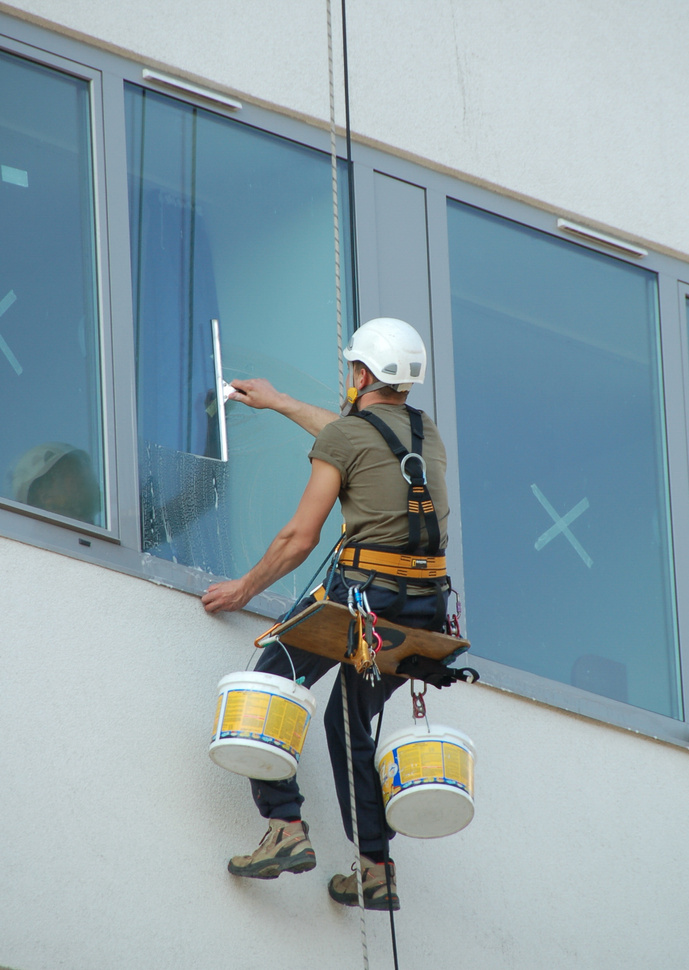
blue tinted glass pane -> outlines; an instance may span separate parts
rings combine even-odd
[[[222,576],[236,577],[254,564],[295,509],[310,471],[307,455],[313,439],[285,418],[229,401],[225,408],[229,461],[220,461],[218,424],[214,411],[214,359],[210,321],[216,317],[220,322],[223,379],[259,376],[297,397],[334,410],[338,401],[338,365],[331,174],[328,156],[164,96],[129,87],[126,96],[142,494],[144,547],[151,553]],[[276,592],[291,598],[297,594],[339,531],[337,516],[333,517],[311,562],[276,586]]]
[[[657,291],[655,274],[457,203],[449,203],[449,214],[463,541],[469,631],[476,654],[675,718],[681,715],[663,421],[659,380]]]
[[[0,496],[23,504],[105,527],[100,368],[95,265],[94,216],[88,83],[8,54],[0,54],[0,410],[5,417],[0,442]]]

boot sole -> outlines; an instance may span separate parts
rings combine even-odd
[[[311,850],[292,857],[268,859],[244,866],[234,866],[232,860],[228,863],[228,871],[232,874],[237,876],[260,879],[275,879],[284,872],[298,874],[312,870],[316,867],[315,853]]]

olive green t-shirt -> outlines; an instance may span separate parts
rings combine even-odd
[[[308,458],[324,460],[337,468],[341,475],[342,487],[339,495],[348,539],[352,542],[405,548],[408,540],[408,521],[407,510],[408,482],[403,478],[400,463],[380,433],[364,419],[351,415],[329,423],[318,435]],[[446,466],[445,449],[436,426],[424,412],[422,454],[425,461],[428,487],[438,518],[441,551],[447,544],[447,523],[449,512],[445,478]],[[404,406],[388,404],[373,404],[365,408],[385,422],[407,449],[411,450],[411,432],[409,416]],[[427,532],[422,518],[421,528],[422,546],[427,542]]]

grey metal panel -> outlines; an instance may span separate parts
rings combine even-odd
[[[483,684],[501,689],[528,699],[637,733],[684,747],[689,747],[689,725],[685,722],[666,717],[584,690],[475,656],[472,652],[459,660],[457,666],[469,665],[478,670]],[[523,644],[528,650],[528,630]]]
[[[116,413],[113,391],[113,366],[111,332],[112,320],[111,316],[112,308],[110,285],[111,279],[109,270],[111,259],[108,231],[108,214],[106,176],[109,147],[106,143],[103,116],[103,79],[101,74],[91,82],[94,187],[96,228],[98,295],[100,337],[103,429],[103,447],[105,467],[106,519],[108,530],[113,536],[119,536],[119,512],[120,504],[117,491],[117,474],[115,417]]]
[[[660,273],[658,278],[660,323],[661,327],[661,384],[664,400],[665,442],[670,500],[670,539],[676,607],[677,634],[681,658],[689,662],[686,652],[683,658],[681,630],[689,624],[689,507],[686,500],[689,495],[689,454],[687,446],[686,401],[686,382],[682,326],[683,314],[682,297],[675,278]],[[683,683],[681,700],[685,718],[689,699],[686,693],[686,683]],[[680,661],[680,678],[683,665]]]
[[[689,282],[679,282],[677,289],[678,306],[677,310],[679,323],[677,331],[677,340],[675,348],[679,358],[679,364],[681,368],[685,421],[685,439],[687,439],[689,449],[689,398]],[[668,283],[671,287],[673,281],[670,276]],[[689,451],[686,459],[689,465]]]
[[[375,185],[373,168],[365,165],[355,165],[354,172],[358,266],[359,299],[361,318],[361,323],[381,315],[379,290],[375,203]]]
[[[374,190],[377,268],[380,315],[400,318],[408,322],[418,330],[424,340],[429,354],[429,375],[433,368],[432,353],[425,189],[375,171],[374,176]],[[413,389],[410,403],[434,414],[433,382],[428,379],[424,385]]]
[[[689,298],[689,285],[681,283],[677,285],[675,277],[661,274],[659,278],[662,350],[671,506],[671,521],[674,561],[677,617],[680,649],[681,669],[689,663],[689,636],[685,633],[689,627],[689,498],[689,334],[687,330],[687,310]],[[689,709],[689,689],[688,678],[683,676],[683,695],[685,718]]]
[[[103,108],[107,123],[105,136],[106,154],[109,161],[106,174],[109,205],[108,235],[111,300],[113,375],[112,383],[115,408],[117,445],[117,477],[120,512],[120,531],[122,544],[137,551],[140,547],[138,468],[135,372],[131,278],[125,120],[122,78],[108,73],[103,76]]]
[[[405,319],[419,330],[424,329],[424,338],[430,342],[430,318],[425,193],[425,189],[375,171],[374,176],[380,305],[381,314]]]
[[[430,288],[431,292],[433,373],[430,378],[434,394],[435,418],[446,448],[447,456],[447,482],[450,507],[448,559],[448,570],[464,610],[465,602],[461,518],[461,471],[459,467],[455,383],[452,328],[450,274],[447,222],[447,202],[445,193],[431,190],[426,194]],[[462,624],[462,632],[468,632],[466,610]]]

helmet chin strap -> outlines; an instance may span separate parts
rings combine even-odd
[[[359,395],[359,393],[356,388],[350,386],[347,390],[346,398],[341,407],[340,416],[344,417],[350,414]]]
[[[408,392],[413,385],[411,384],[403,384],[393,385],[380,381],[375,381],[359,391],[354,387],[350,387],[347,391],[347,397],[341,408],[340,416],[346,416],[351,413],[356,401],[364,395],[370,392],[378,390],[386,387],[398,392]]]
[[[346,398],[341,407],[340,416],[343,417],[351,413],[356,401],[364,395],[371,392],[387,387],[398,392],[407,392],[412,388],[413,384],[409,383],[391,384],[378,380],[366,386],[362,390],[358,390],[355,386],[351,386],[347,389]],[[354,367],[352,362],[349,362],[349,380],[353,385],[354,379]]]

